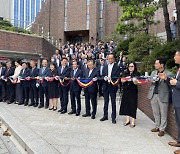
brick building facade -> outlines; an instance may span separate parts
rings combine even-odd
[[[116,2],[112,3],[105,0],[55,0],[46,0],[42,7],[41,11],[37,17],[35,22],[32,26],[31,30],[36,33],[42,33],[42,30],[44,35],[49,36],[50,34],[50,38],[54,40],[54,44],[59,44],[59,43],[63,44],[67,41],[76,42],[90,42],[96,44],[99,40],[103,40],[104,37],[111,34],[115,29],[115,27],[120,15],[120,10]]]

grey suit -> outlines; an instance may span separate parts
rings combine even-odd
[[[178,75],[177,76],[177,82],[176,86],[173,86],[172,93],[172,97],[173,105],[175,109],[175,113],[176,121],[178,128],[178,143],[180,143],[180,74]]]
[[[156,84],[154,83],[153,82],[157,75],[158,71],[156,70],[151,73],[150,81],[151,79],[151,86],[148,95],[148,99],[150,99],[154,117],[155,119],[156,128],[158,128],[162,131],[164,131],[167,125],[167,118],[168,108],[169,102],[168,104],[169,98],[169,93],[170,87],[169,89],[169,84],[168,80],[165,80],[159,79],[158,84],[158,89],[156,94],[155,92],[155,88]],[[167,70],[164,70],[164,73],[169,77],[173,76],[172,75],[172,73]]]

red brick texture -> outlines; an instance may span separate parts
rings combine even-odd
[[[154,119],[151,106],[150,100],[147,99],[147,95],[150,87],[150,85],[142,85],[144,86],[139,86],[138,89],[139,90],[138,97],[138,108],[143,112],[150,118],[154,121]],[[172,137],[176,139],[177,137],[177,128],[175,118],[174,110],[172,105],[171,103],[169,107],[168,118],[168,124],[166,130]]]

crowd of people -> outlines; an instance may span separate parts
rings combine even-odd
[[[104,97],[104,102],[103,115],[100,121],[108,120],[108,115],[109,97],[111,100],[112,111],[111,118],[114,125],[116,122],[116,96],[118,89],[122,95],[119,114],[126,116],[124,126],[130,125],[131,129],[135,127],[135,123],[138,100],[138,84],[140,84],[137,79],[140,75],[134,62],[126,63],[126,57],[121,50],[119,57],[116,57],[115,46],[114,42],[110,41],[109,43],[100,42],[96,47],[88,43],[76,44],[70,44],[68,41],[60,50],[56,50],[54,55],[49,59],[42,59],[41,66],[42,67],[38,68],[35,60],[31,60],[29,64],[27,62],[17,59],[13,61],[7,61],[4,68],[2,62],[0,62],[0,101],[5,102],[8,104],[15,103],[19,105],[32,106],[40,108],[44,108],[55,111],[57,110],[57,104],[60,103],[60,109],[57,111],[63,114],[67,113],[69,101],[69,95],[70,93],[71,111],[67,114],[79,116],[81,113],[81,94],[85,96],[85,113],[81,115],[84,117],[91,117],[91,119],[95,119],[97,110],[97,103],[98,97]],[[172,95],[172,100],[175,108],[178,127],[178,142],[170,142],[169,145],[180,147],[180,102],[180,69],[175,77],[172,73],[165,69],[166,61],[160,58],[155,60],[155,70],[151,74],[148,81],[152,84],[147,97],[150,99],[155,120],[156,127],[151,130],[153,132],[159,132],[158,136],[164,136],[165,129],[167,125],[167,117],[169,101],[170,96]],[[174,58],[176,63],[180,65],[180,52],[178,49]]]

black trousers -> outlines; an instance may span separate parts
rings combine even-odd
[[[42,86],[41,83],[39,87],[40,99],[40,105],[42,106],[46,105],[47,108],[49,105],[49,101],[48,90],[48,86]],[[46,98],[46,102],[44,105],[44,94]]]
[[[5,100],[5,83],[2,81],[0,81],[0,100]]]
[[[180,108],[176,107],[174,107],[175,109],[175,116],[178,129],[178,143],[180,143]]]
[[[100,96],[103,96],[103,91],[102,87],[103,83],[103,80],[99,80],[98,83],[98,91]]]
[[[95,116],[96,115],[97,107],[97,93],[91,93],[87,91],[85,93],[85,102],[86,110],[86,114],[90,114],[91,109],[90,105],[90,101],[91,99],[92,109],[92,115]]]
[[[65,87],[64,87],[60,85],[59,88],[59,93],[60,99],[61,109],[65,110],[66,111],[67,111],[68,101],[68,96],[69,86]]]
[[[108,111],[109,99],[109,95],[111,98],[112,112],[112,116],[111,114],[112,119],[116,119],[116,91],[114,91],[109,88],[105,91],[104,92],[104,117],[108,117]]]
[[[21,97],[22,99],[21,94],[22,96],[21,91],[21,87],[20,83],[17,83],[15,86],[15,100],[20,103],[21,101]]]
[[[31,85],[30,88],[30,93],[31,103],[34,104],[38,105],[39,103],[39,98],[38,87],[37,89],[36,85]]]
[[[15,98],[15,85],[11,84],[13,85],[7,85],[7,100],[11,102],[14,102]]]
[[[29,100],[29,86],[21,85],[21,103],[24,104],[28,104]]]
[[[76,91],[70,90],[71,102],[71,108],[73,112],[80,113],[81,111],[81,98],[80,97],[81,91]],[[76,101],[77,103],[77,111],[76,108]]]

